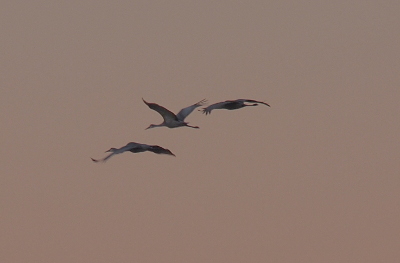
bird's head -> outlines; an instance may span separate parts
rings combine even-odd
[[[145,130],[150,129],[158,126],[154,124],[150,124]]]
[[[118,149],[114,148],[110,148],[110,149],[106,151],[106,153],[109,152],[114,152]]]

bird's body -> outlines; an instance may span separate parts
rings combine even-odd
[[[134,142],[131,142],[126,145],[118,149],[116,148],[112,148],[105,152],[111,152],[111,153],[102,159],[95,159],[91,158],[93,162],[104,162],[106,161],[114,155],[122,153],[129,151],[133,153],[138,153],[148,151],[150,151],[157,154],[165,154],[175,156],[170,150],[164,148],[157,145],[152,145],[142,144]]]
[[[205,108],[201,109],[201,111],[207,115],[207,114],[211,114],[211,111],[215,109],[222,109],[233,110],[242,108],[248,106],[256,106],[259,104],[263,104],[270,107],[270,105],[264,102],[254,100],[244,99],[238,99],[236,100],[228,100],[223,102],[219,102],[211,105]],[[246,102],[249,103],[254,103],[252,104],[245,104]]]
[[[156,111],[157,112],[162,116],[164,120],[163,123],[159,124],[152,124],[147,128],[146,129],[157,127],[162,127],[164,126],[169,128],[184,127],[184,126],[194,128],[198,128],[200,127],[194,126],[187,125],[189,124],[183,120],[196,108],[203,105],[206,101],[205,99],[185,108],[181,109],[177,114],[175,114],[162,106],[159,105],[155,103],[149,103],[142,99],[147,106],[151,109]]]

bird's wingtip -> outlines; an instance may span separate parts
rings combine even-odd
[[[198,103],[201,105],[203,105],[207,103],[209,101],[205,98]]]
[[[207,108],[201,108],[203,109],[199,109],[197,110],[202,112],[202,113],[207,115],[209,112],[205,109]]]

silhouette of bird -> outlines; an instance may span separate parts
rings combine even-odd
[[[123,153],[127,151],[129,151],[133,153],[138,153],[148,151],[150,151],[157,154],[165,154],[175,156],[170,150],[164,148],[157,145],[150,145],[137,143],[133,142],[129,142],[128,144],[118,149],[116,148],[111,148],[105,152],[111,152],[111,153],[102,159],[95,159],[91,158],[93,162],[104,162],[106,161],[114,155]]]
[[[184,126],[198,129],[200,127],[196,126],[191,126],[187,124],[189,123],[184,121],[184,119],[196,108],[205,104],[206,100],[204,99],[192,105],[182,109],[176,115],[167,109],[155,103],[150,103],[146,102],[142,97],[143,102],[151,109],[156,111],[157,112],[163,117],[164,121],[160,124],[151,124],[147,129],[164,126],[170,128],[182,127]]]
[[[256,106],[259,104],[263,104],[270,107],[270,105],[264,102],[254,100],[246,99],[239,99],[235,100],[227,100],[223,102],[218,102],[200,110],[201,111],[205,114],[211,114],[211,111],[215,109],[222,109],[233,110],[242,108],[248,106]],[[245,104],[246,102],[249,103],[254,103],[252,104]]]

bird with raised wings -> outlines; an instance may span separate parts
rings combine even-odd
[[[165,154],[175,156],[170,150],[164,148],[157,145],[150,145],[137,143],[133,142],[129,142],[128,144],[120,148],[111,148],[105,152],[111,152],[110,154],[105,157],[101,159],[95,159],[91,158],[93,162],[104,162],[106,161],[114,155],[123,153],[127,151],[129,151],[133,153],[138,153],[148,151],[150,151],[157,154]]]
[[[211,111],[215,109],[222,109],[233,110],[238,109],[249,106],[256,106],[259,104],[263,104],[270,107],[270,105],[264,102],[254,100],[246,99],[239,99],[235,100],[227,100],[223,102],[218,102],[200,110],[201,111],[205,114],[211,114]],[[244,104],[246,103],[253,103],[251,104]]]
[[[146,101],[142,98],[143,102],[151,109],[157,112],[163,117],[164,121],[160,124],[152,124],[147,128],[145,129],[148,129],[156,127],[162,127],[164,126],[169,128],[184,127],[189,127],[198,129],[200,127],[196,126],[191,126],[186,122],[184,121],[187,116],[196,108],[205,104],[206,100],[204,99],[192,105],[182,109],[176,114],[175,114],[162,106],[159,105],[155,103],[150,103]]]

